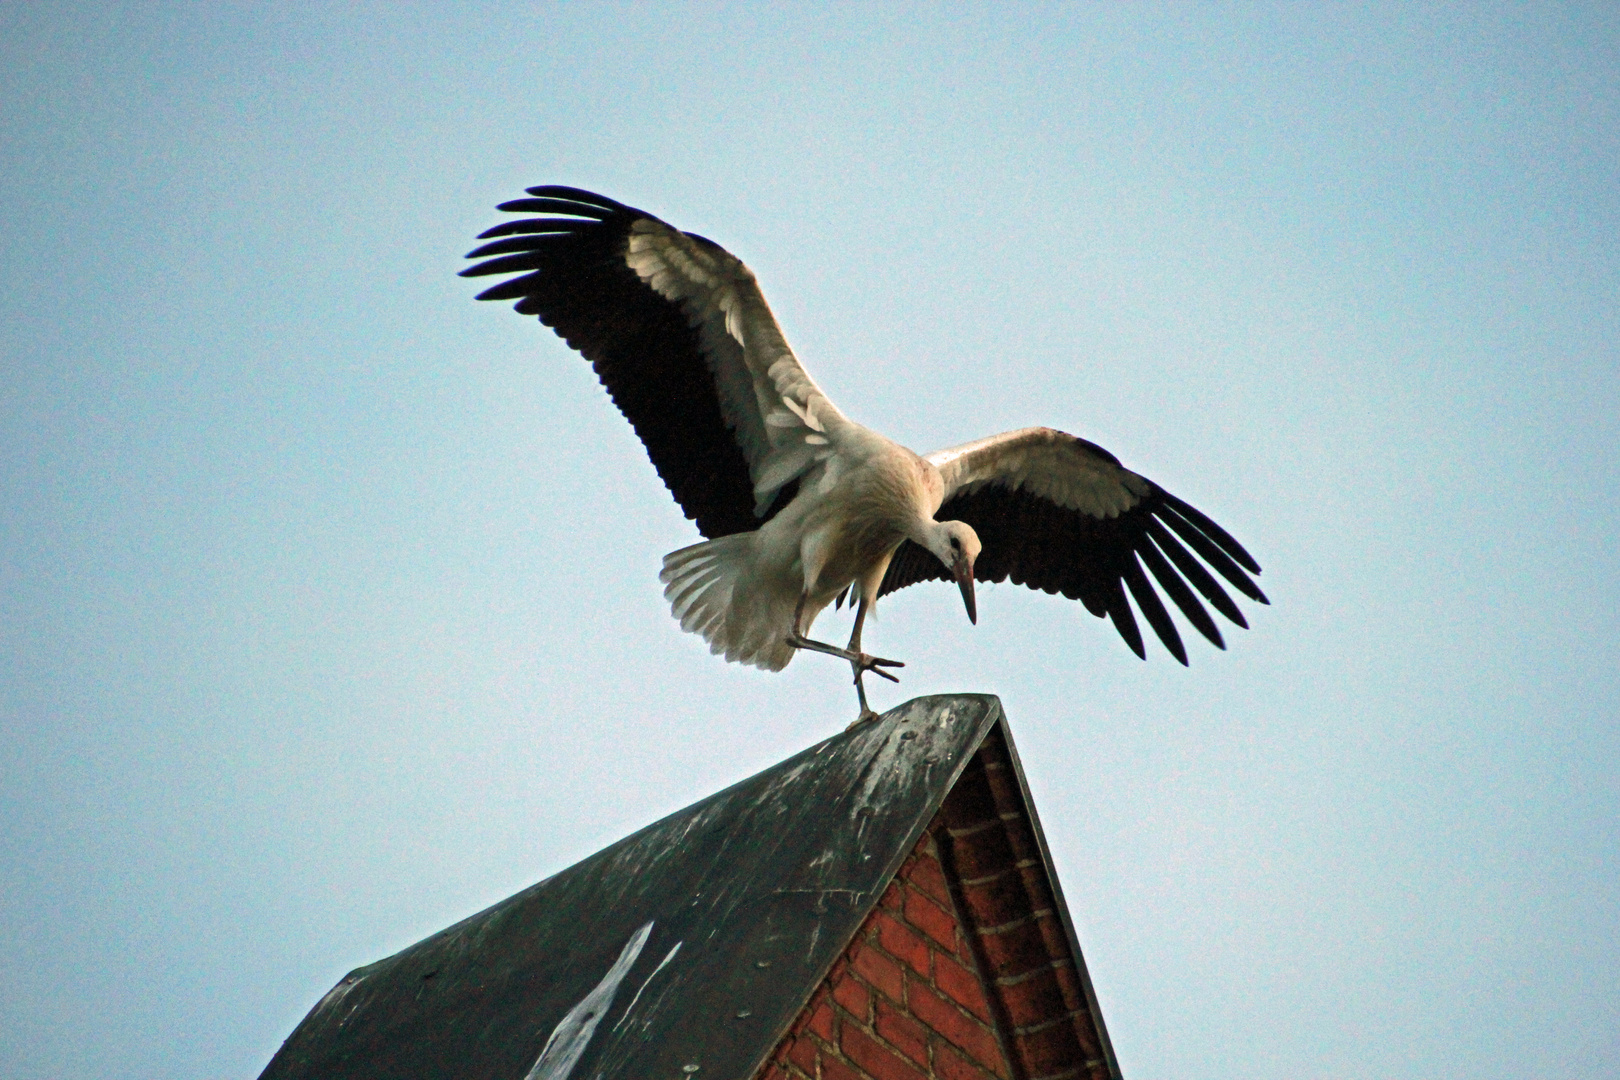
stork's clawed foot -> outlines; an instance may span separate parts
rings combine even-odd
[[[880,714],[869,708],[863,708],[859,716],[846,727],[846,731],[852,730],[864,724],[880,719]]]
[[[857,684],[864,672],[869,671],[892,682],[899,683],[898,677],[880,669],[884,667],[905,667],[904,663],[899,661],[877,657],[861,652],[851,658],[852,665],[855,669],[855,680]]]

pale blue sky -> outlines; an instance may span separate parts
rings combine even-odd
[[[497,202],[546,181],[592,187],[717,240],[751,263],[803,360],[843,409],[921,451],[1036,422],[1088,437],[1217,518],[1256,553],[1272,603],[1221,654],[1195,641],[1189,670],[1155,648],[1145,664],[1079,606],[1009,586],[982,589],[977,628],[945,586],[891,596],[866,641],[910,666],[874,704],[953,689],[1002,695],[1128,1078],[1620,1076],[1620,509],[1620,19],[1605,5],[1017,7],[10,5],[0,9],[0,1054],[7,1079],[251,1076],[336,979],[844,726],[854,705],[841,667],[810,655],[779,676],[723,665],[667,616],[656,579],[661,554],[696,539],[582,360],[455,274]]]

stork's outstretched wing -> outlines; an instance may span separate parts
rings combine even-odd
[[[1081,601],[1095,615],[1109,617],[1130,648],[1145,659],[1143,639],[1126,596],[1126,589],[1167,649],[1185,665],[1188,658],[1176,627],[1147,574],[1151,575],[1191,624],[1217,647],[1225,648],[1218,628],[1194,590],[1238,627],[1248,627],[1240,610],[1209,569],[1256,602],[1269,603],[1250,576],[1261,573],[1258,564],[1236,540],[1202,513],[1120,465],[1114,455],[1086,441],[1049,428],[1030,428],[999,435],[929,455],[945,480],[945,498],[936,520],[961,520],[974,528],[983,544],[974,575],[980,581],[1008,580]],[[925,580],[947,578],[943,565],[928,552],[907,540],[890,564],[879,595]]]
[[[848,422],[805,372],[787,344],[748,267],[719,246],[603,196],[568,187],[548,186],[527,189],[531,197],[500,204],[501,211],[550,215],[508,221],[480,235],[489,242],[467,256],[485,260],[462,272],[464,277],[520,273],[478,295],[480,300],[516,300],[516,311],[537,316],[590,361],[615,403],[631,423],[667,487],[704,536],[711,538],[756,528],[792,496],[799,476],[828,453],[827,431]]]

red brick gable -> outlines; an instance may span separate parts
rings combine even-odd
[[[759,1073],[756,1080],[1106,1080],[1114,1076],[1069,941],[1008,752],[998,730],[992,730],[883,895]]]

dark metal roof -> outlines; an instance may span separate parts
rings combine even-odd
[[[915,699],[870,724],[845,732],[692,806],[385,960],[351,972],[316,1005],[269,1064],[261,1080],[368,1077],[527,1080],[666,1078],[670,1080],[746,1080],[769,1054],[918,840],[968,760],[1003,714],[993,696],[954,695]]]

